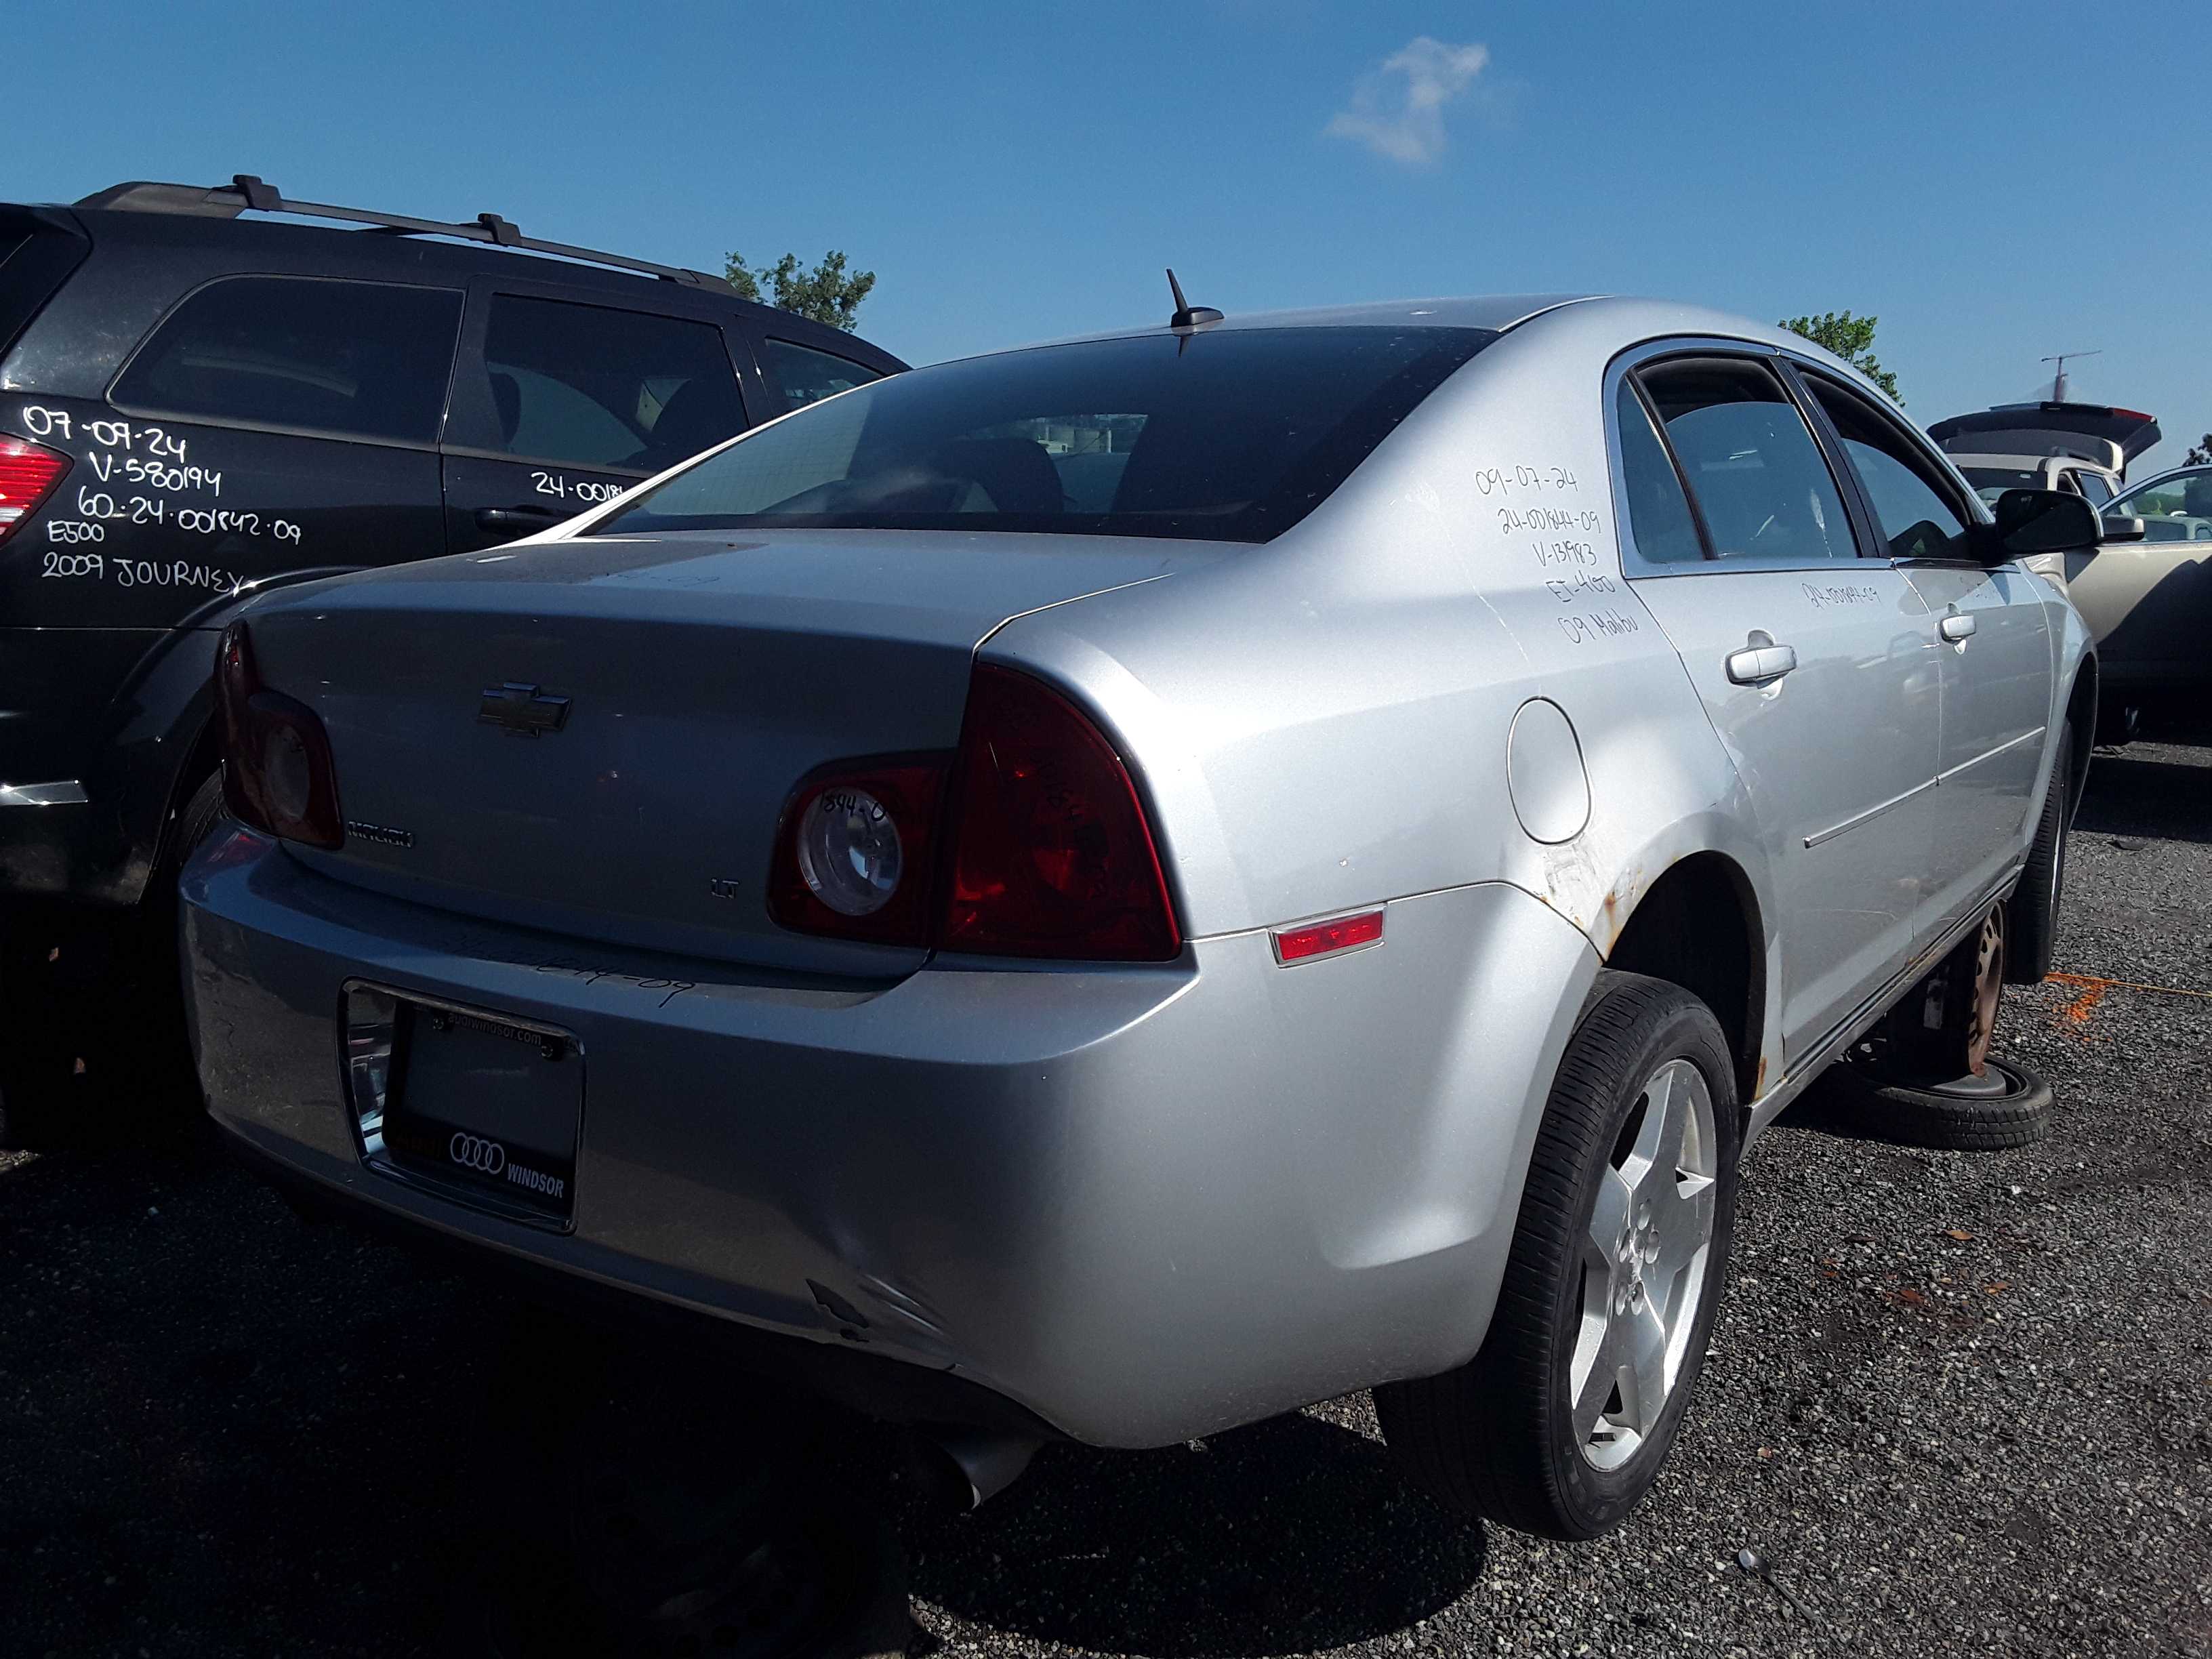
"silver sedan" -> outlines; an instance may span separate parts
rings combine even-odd
[[[1740,1158],[1764,1125],[1890,1012],[1980,1079],[1996,983],[2043,971],[2095,688],[2083,626],[2058,591],[2017,562],[2094,537],[2085,503],[2020,491],[1990,510],[1853,370],[1792,337],[1720,314],[1643,301],[1516,297],[1227,319],[1185,307],[1169,326],[998,354],[904,374],[789,415],[529,542],[268,594],[224,635],[217,671],[232,813],[183,877],[189,992],[205,1095],[221,1127],[293,1186],[556,1280],[690,1312],[830,1392],[1006,1450],[1048,1436],[1155,1447],[1373,1386],[1387,1434],[1418,1479],[1461,1508],[1565,1537],[1605,1530],[1650,1487],[1680,1426],[1725,1282]]]

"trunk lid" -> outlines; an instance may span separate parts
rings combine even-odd
[[[348,839],[334,854],[295,849],[313,868],[386,894],[559,933],[803,970],[894,975],[920,964],[922,951],[793,935],[769,921],[763,895],[778,817],[794,784],[824,764],[856,757],[956,748],[975,646],[1010,617],[1171,573],[1233,550],[1209,544],[994,533],[803,531],[749,535],[707,532],[526,544],[319,583],[255,610],[248,617],[264,680],[313,707],[329,731]]]

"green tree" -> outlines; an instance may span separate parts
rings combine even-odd
[[[1878,319],[1873,316],[1860,318],[1846,311],[1782,320],[1779,325],[1822,346],[1861,371],[1901,407],[1895,374],[1883,368],[1871,352]]]
[[[848,331],[855,327],[856,311],[877,283],[873,271],[847,272],[847,256],[841,251],[830,251],[811,271],[803,268],[796,255],[787,252],[775,264],[755,270],[735,251],[726,256],[726,277],[742,295]]]
[[[2191,466],[2212,464],[2212,434],[2207,434],[2199,443],[2191,448],[2185,458],[2183,465]]]

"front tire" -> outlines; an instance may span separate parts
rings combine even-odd
[[[1615,1528],[1654,1483],[1674,1442],[1705,1355],[1732,1243],[1740,1118],[1729,1045],[1712,1012],[1689,992],[1663,981],[1602,970],[1558,1070],[1535,1144],[1497,1308],[1480,1351],[1444,1376],[1377,1387],[1374,1398],[1386,1440],[1412,1477],[1452,1510],[1558,1539],[1587,1540]]]
[[[2020,882],[2006,902],[2007,983],[2039,984],[2051,970],[2055,959],[2055,941],[2063,890],[2067,844],[2074,803],[2071,757],[2074,734],[2070,725],[2062,728],[2038,831]]]

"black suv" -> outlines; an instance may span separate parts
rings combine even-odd
[[[121,1006],[110,979],[135,951],[142,969],[125,1021],[143,1031],[173,983],[166,902],[188,802],[214,799],[209,689],[214,641],[229,613],[252,592],[343,570],[480,549],[564,519],[748,426],[904,365],[854,336],[742,299],[720,277],[525,238],[495,214],[455,224],[286,200],[258,179],[241,174],[228,188],[125,183],[70,205],[0,205],[0,927],[6,939],[0,1090],[58,1064],[65,1076],[100,1064],[80,1017],[88,1005]],[[240,217],[247,210],[358,223],[358,230]]]

